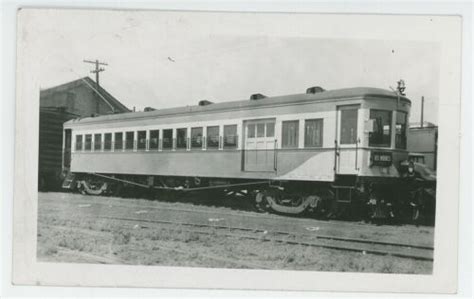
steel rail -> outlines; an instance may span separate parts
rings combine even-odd
[[[267,241],[273,241],[295,245],[300,245],[347,251],[360,252],[377,255],[386,255],[419,260],[433,261],[433,257],[422,255],[418,255],[407,253],[380,250],[367,248],[361,248],[320,243],[308,241],[282,239],[268,236],[255,236],[230,233],[219,233],[225,236]],[[138,222],[157,224],[166,224],[187,226],[196,227],[201,227],[231,230],[236,230],[258,232],[262,232],[267,231],[262,229],[238,227],[191,223],[180,222],[161,220],[157,220],[134,218],[115,217],[105,216],[100,216],[100,218],[123,221]],[[355,239],[326,236],[312,236],[317,238],[332,241],[360,243],[367,244],[372,244],[405,248],[412,248],[424,250],[432,252],[433,248],[422,246],[375,241],[360,239]],[[274,232],[273,233],[286,235],[305,236],[310,236],[312,235],[299,234],[295,234],[287,232]],[[204,234],[213,234],[214,232],[193,230],[193,231]]]

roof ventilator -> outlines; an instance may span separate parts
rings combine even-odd
[[[310,87],[306,90],[306,94],[314,94],[322,92],[326,91],[325,90],[325,89],[319,86],[312,86],[314,87]]]
[[[202,100],[198,102],[198,105],[201,106],[205,106],[213,104],[213,102],[206,100]]]
[[[265,98],[267,98],[267,96],[260,93],[255,93],[257,94],[253,94],[250,96],[250,100],[259,100]]]

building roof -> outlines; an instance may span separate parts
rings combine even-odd
[[[108,115],[71,120],[67,123],[89,123],[101,121],[108,121],[130,119],[130,120],[151,117],[159,117],[170,116],[188,113],[223,111],[237,109],[239,110],[281,105],[330,100],[368,97],[372,97],[392,99],[397,99],[397,95],[391,91],[383,89],[364,87],[342,89],[325,91],[316,93],[310,93],[286,95],[282,96],[268,97],[256,100],[245,100],[217,103],[201,106],[197,105],[174,108],[162,109],[145,112],[135,112],[118,115]],[[400,96],[400,100],[411,104],[410,100],[403,96]]]
[[[124,105],[103,88],[99,84],[99,87],[90,77],[84,77],[67,83],[41,90],[41,96],[47,96],[52,93],[66,91],[81,86],[85,86],[93,91],[95,90],[99,92],[102,97],[112,106],[114,107],[114,111],[119,113],[128,112],[132,111]]]
[[[424,121],[422,127],[421,122],[411,122],[409,125],[410,129],[422,129],[433,128],[437,128],[437,125],[433,123],[426,121]]]

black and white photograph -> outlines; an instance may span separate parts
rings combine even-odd
[[[450,162],[441,158],[446,146],[455,158],[459,155],[458,144],[437,136],[449,128],[458,129],[459,124],[450,126],[446,116],[460,114],[453,92],[453,106],[440,104],[446,82],[446,47],[434,38],[446,20],[446,32],[460,43],[460,32],[452,31],[458,20],[436,16],[398,16],[338,15],[211,12],[48,9],[19,10],[19,58],[18,96],[22,97],[22,83],[30,80],[28,97],[36,114],[31,121],[34,157],[28,160],[36,178],[32,185],[36,218],[32,219],[34,252],[33,262],[58,267],[80,266],[85,271],[104,265],[183,271],[260,270],[270,273],[364,274],[423,279],[435,276],[439,242],[437,230],[447,221],[439,206],[457,205],[457,199],[440,196],[440,178],[456,180],[457,174],[442,170]],[[400,21],[417,23],[421,38],[405,37],[397,28]],[[380,20],[379,34],[347,34],[353,22],[367,29]],[[456,71],[460,61],[448,61]],[[31,68],[26,66],[31,59],[38,61]],[[259,289],[257,280],[249,288]],[[309,34],[326,30],[329,34]],[[34,74],[32,81],[25,70]]]

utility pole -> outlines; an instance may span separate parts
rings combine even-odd
[[[421,121],[420,125],[422,129],[424,126],[424,96],[422,96],[421,101]]]
[[[84,63],[90,63],[95,65],[95,69],[90,71],[92,72],[90,73],[95,73],[96,79],[96,83],[98,87],[99,85],[99,73],[103,71],[105,71],[105,69],[99,66],[102,65],[106,66],[109,64],[102,62],[98,62],[100,61],[96,59],[95,61],[89,60],[83,60]]]

